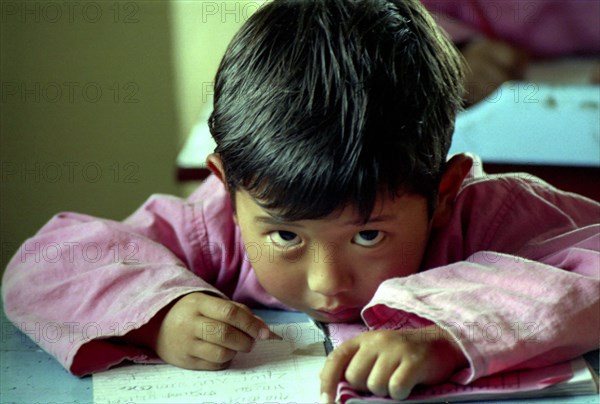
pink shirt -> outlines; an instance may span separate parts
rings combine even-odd
[[[432,234],[421,273],[384,282],[362,314],[369,327],[415,328],[434,322],[455,335],[471,366],[454,376],[455,381],[464,382],[513,367],[534,366],[564,360],[597,348],[600,335],[600,224],[600,204],[588,199],[559,191],[527,174],[468,178],[457,197],[453,217],[448,226]],[[187,200],[156,194],[123,223],[74,213],[59,213],[33,237],[26,241],[7,267],[1,287],[7,316],[24,332],[77,376],[99,371],[128,358],[137,361],[156,361],[154,353],[112,339],[146,323],[162,308],[181,295],[195,291],[210,290],[246,304],[286,309],[281,303],[267,294],[257,282],[238,230],[233,221],[229,197],[221,183],[212,176]]]
[[[548,57],[578,55],[600,56],[600,2],[595,0],[429,0],[421,1],[434,16],[438,22],[456,42],[462,42],[479,35],[501,40],[528,51],[535,56]]]

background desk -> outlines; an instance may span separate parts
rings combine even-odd
[[[0,403],[26,404],[41,403],[80,404],[92,403],[93,395],[91,377],[78,378],[70,374],[63,368],[49,355],[43,351],[26,335],[13,326],[7,319],[2,308],[0,307],[1,315],[0,319],[2,332],[0,352]],[[584,396],[520,400],[507,400],[501,402],[508,404],[557,403],[578,404],[598,404],[599,396]],[[271,310],[256,310],[257,314],[270,323],[302,322],[307,320],[307,316],[301,313],[294,313]],[[598,372],[598,350],[586,356]]]
[[[532,82],[507,82],[486,99],[462,112],[457,118],[456,127],[450,154],[465,152],[475,153],[483,159],[485,173],[526,172],[537,176],[563,190],[576,192],[600,202],[600,86],[576,84],[563,85],[543,84]],[[177,177],[180,181],[201,180],[210,174],[205,164],[206,156],[214,150],[215,144],[211,137],[206,123],[209,111],[204,111],[177,159]]]
[[[582,85],[553,85],[528,82],[506,82],[485,100],[462,112],[457,119],[453,141],[450,153],[473,152],[482,158],[484,171],[488,173],[525,172],[539,177],[561,189],[582,194],[600,202],[600,86]]]

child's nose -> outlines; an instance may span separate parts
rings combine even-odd
[[[307,280],[309,289],[315,292],[325,295],[332,296],[351,289],[353,281],[351,267],[339,259],[334,257],[329,257],[326,259],[319,260],[315,262],[311,262],[307,271]]]

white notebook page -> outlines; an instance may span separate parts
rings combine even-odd
[[[318,403],[320,388],[319,375],[325,360],[324,339],[322,334],[312,322],[270,325],[274,332],[285,338],[281,341],[271,340],[258,342],[251,353],[237,355],[229,369],[220,371],[193,371],[162,364],[154,365],[138,365],[124,366],[93,375],[93,395],[95,403],[109,403],[113,404],[130,403],[187,403],[191,402],[210,403],[294,402],[307,403]]]

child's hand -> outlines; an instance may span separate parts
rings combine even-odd
[[[369,331],[343,343],[329,355],[321,374],[322,402],[333,402],[338,382],[344,378],[357,390],[370,392],[379,396],[389,396],[398,400],[405,399],[416,384],[435,384],[446,380],[457,370],[467,365],[467,361],[460,349],[446,332],[436,325],[414,330],[393,330]]]
[[[253,314],[245,305],[202,293],[191,293],[179,299],[165,314],[156,336],[156,340],[153,347],[160,358],[169,363],[184,368],[202,370],[216,370],[226,368],[238,352],[250,352],[256,341],[271,338],[281,338],[270,331],[264,321]]]
[[[485,39],[480,39],[467,44],[462,50],[463,55],[468,65],[465,78],[466,94],[466,101],[470,105],[480,101],[493,92],[498,86],[507,81],[521,79],[523,78],[528,61],[527,55],[521,50],[503,42]]]

